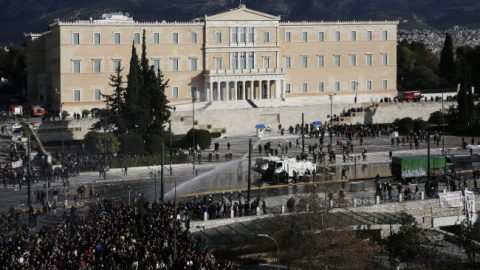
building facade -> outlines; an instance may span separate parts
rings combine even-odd
[[[122,73],[126,79],[133,43],[140,55],[143,30],[146,34],[147,56],[151,65],[160,70],[169,81],[166,94],[171,103],[192,101],[192,95],[201,101],[223,102],[232,100],[283,99],[305,96],[324,96],[327,100],[330,93],[349,100],[367,101],[372,97],[390,97],[396,94],[396,69],[397,21],[299,22],[283,22],[280,17],[251,10],[243,5],[236,9],[190,22],[137,22],[125,14],[105,14],[102,19],[70,22],[56,21],[49,25],[49,32],[26,35],[28,47],[28,94],[30,100],[39,102],[47,107],[75,112],[104,106],[100,93],[113,93],[109,78],[119,66],[124,69]]]

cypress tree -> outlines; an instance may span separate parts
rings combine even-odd
[[[100,115],[100,120],[92,125],[92,130],[100,130],[104,128],[106,119],[108,132],[113,132],[116,136],[122,135],[126,133],[126,128],[124,119],[125,113],[125,102],[124,97],[125,91],[123,77],[121,73],[124,69],[120,66],[116,68],[116,73],[111,75],[109,85],[114,89],[114,93],[111,95],[101,94],[101,95],[109,111],[102,111]]]
[[[146,50],[145,31],[144,29],[142,40],[142,53],[139,60],[135,44],[132,44],[131,55],[129,70],[127,77],[126,87],[122,87],[124,83],[122,74],[123,68],[118,68],[116,74],[111,75],[109,85],[115,89],[113,95],[102,95],[110,112],[101,115],[101,120],[93,125],[91,129],[102,129],[104,126],[104,119],[108,114],[109,129],[117,135],[134,134],[138,134],[145,140],[151,135],[165,136],[165,125],[170,117],[170,109],[165,92],[168,82],[164,80],[163,74],[160,70],[156,73],[153,66],[149,66]]]
[[[141,118],[139,113],[142,109],[143,104],[140,98],[142,93],[143,83],[140,65],[139,66],[139,61],[135,46],[132,44],[132,50],[130,62],[129,72],[127,76],[128,80],[126,89],[125,94],[125,110],[126,114],[124,115],[126,123],[126,127],[129,133],[133,132],[135,133],[142,134],[141,130],[143,128],[145,119]]]
[[[116,74],[110,76],[110,81],[109,85],[114,89],[114,93],[111,95],[103,95],[108,108],[109,108],[109,121],[111,127],[110,131],[117,135],[122,135],[126,133],[126,124],[124,118],[126,116],[125,107],[125,102],[124,98],[125,92],[123,77],[121,73],[124,69],[120,66],[116,68]]]
[[[451,36],[447,32],[445,39],[444,45],[440,56],[439,69],[440,75],[444,78],[447,83],[446,87],[454,87],[456,83],[455,61],[454,60],[454,51],[453,42]]]
[[[460,89],[457,96],[458,110],[458,114],[459,122],[463,124],[469,124],[471,120],[473,111],[473,106],[469,103],[473,103],[473,100],[471,90],[471,79],[470,68],[467,63],[466,59],[462,58],[460,60]],[[469,102],[469,98],[471,98],[471,102]]]
[[[145,140],[149,135],[159,135],[163,137],[164,134],[165,124],[168,120],[170,116],[168,101],[166,97],[165,92],[168,82],[164,81],[163,75],[160,70],[156,73],[153,66],[149,66],[146,50],[145,31],[144,29],[142,40],[142,49],[141,66],[144,84],[142,89],[144,90],[142,97],[145,110],[142,111],[142,117],[149,120],[144,130],[141,133]]]
[[[150,118],[153,119],[152,123],[149,128],[148,133],[154,135],[159,135],[165,138],[165,125],[168,121],[170,117],[170,107],[168,104],[169,102],[166,97],[165,90],[168,86],[168,80],[166,81],[164,80],[164,76],[160,69],[157,72],[155,77],[154,67],[151,65],[149,73],[154,75],[155,83],[151,89],[150,96],[150,105],[151,109],[150,113]]]
[[[462,47],[459,47],[456,52],[457,56],[457,70],[459,70],[459,75],[460,87],[459,92],[457,96],[458,110],[458,119],[460,123],[465,124],[469,124],[473,121],[474,103],[474,98],[472,90],[473,82],[472,74],[474,74],[476,62],[475,59],[475,50],[471,47],[466,46]]]

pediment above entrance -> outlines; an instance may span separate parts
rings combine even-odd
[[[218,14],[210,16],[205,16],[205,21],[279,21],[281,16],[275,16],[250,9],[246,8],[245,5],[241,5],[239,8]]]

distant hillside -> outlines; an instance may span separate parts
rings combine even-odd
[[[118,11],[130,13],[136,21],[185,21],[228,10],[239,6],[240,0],[97,0],[0,0],[0,42],[6,43],[11,42],[19,43],[24,40],[23,33],[38,32],[46,31],[50,22],[57,18],[64,20],[89,19],[89,17],[98,18],[102,13]],[[247,7],[274,15],[281,15],[283,20],[295,21],[300,20],[388,20],[395,19],[401,21],[400,28],[407,29],[417,28],[444,29],[457,25],[480,29],[480,1],[476,0],[334,0],[241,0]]]

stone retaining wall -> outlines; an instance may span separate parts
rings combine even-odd
[[[315,121],[328,122],[327,115],[330,115],[330,104],[322,104],[297,107],[279,107],[218,110],[195,110],[195,119],[198,123],[197,128],[206,129],[212,132],[226,132],[223,134],[255,134],[255,124],[261,123],[270,126],[275,133],[280,123],[284,129],[302,122],[302,112],[306,124]],[[407,117],[428,119],[431,113],[441,108],[441,102],[413,102],[407,103],[368,103],[358,104],[352,103],[332,104],[332,111],[335,116],[352,108],[365,107],[367,111],[355,113],[355,116],[341,118],[340,124],[373,123],[391,123],[397,118]],[[61,140],[62,125],[64,140],[75,140],[82,139],[92,126],[99,119],[91,118],[83,118],[76,120],[69,118],[64,121],[48,121],[42,122],[35,126],[39,136],[43,141],[56,140]],[[172,127],[173,134],[185,134],[191,129],[193,120],[192,111],[176,111],[171,113]],[[444,102],[444,107],[457,104],[454,102]]]
[[[465,219],[464,211],[464,207],[444,208],[440,207],[439,199],[428,199],[426,200],[418,200],[379,204],[368,206],[341,208],[335,208],[334,211],[343,212],[351,211],[356,212],[390,213],[394,213],[405,212],[415,217],[419,223],[421,225],[425,228],[430,228],[437,227],[443,224],[439,222],[446,222],[442,225],[453,225],[448,219],[435,220],[441,218],[447,218],[458,220],[458,223]],[[480,209],[480,195],[475,195],[475,209]]]

